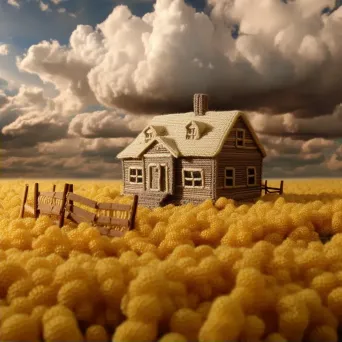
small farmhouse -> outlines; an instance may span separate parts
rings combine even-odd
[[[239,111],[208,111],[208,97],[204,94],[194,94],[194,112],[154,116],[150,123],[117,157],[122,160],[122,168],[124,185],[123,194],[127,195],[134,194],[139,194],[139,204],[149,207],[163,206],[172,203],[177,205],[191,202],[197,204],[209,198],[215,200],[222,196],[243,201],[259,197],[261,193],[262,169],[265,152],[245,114]]]

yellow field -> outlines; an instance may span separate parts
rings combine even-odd
[[[34,181],[10,180],[0,181],[0,340],[97,341],[190,341],[337,341],[337,327],[342,321],[342,179],[285,180],[283,196],[267,195],[254,204],[236,206],[233,201],[221,198],[214,205],[209,200],[198,206],[190,205],[179,207],[169,206],[152,210],[138,207],[136,229],[119,238],[101,237],[96,229],[84,224],[67,224],[60,230],[48,216],[42,216],[36,221],[31,217],[17,220],[25,182],[32,185]],[[61,191],[65,182],[74,183],[74,192],[96,201],[130,203],[130,198],[117,198],[120,192],[120,182],[46,180],[39,183],[42,191],[52,190],[52,184],[57,184],[57,191]],[[323,245],[318,234],[324,235],[335,234],[331,241]],[[279,186],[279,181],[273,180],[268,185]],[[28,200],[32,200],[32,186]]]

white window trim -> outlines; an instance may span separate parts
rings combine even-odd
[[[245,138],[246,134],[245,129],[239,128],[237,128],[236,131],[235,144],[237,148],[243,148],[245,147],[246,137]],[[238,138],[238,133],[241,132],[243,133],[243,138]],[[242,146],[238,145],[238,141],[241,141],[242,139]]]
[[[161,166],[164,166],[165,168],[165,181],[166,183],[165,192],[167,192],[169,191],[168,178],[169,177],[168,168],[166,163],[149,163],[148,166],[148,190],[150,191],[161,192]],[[156,188],[157,189],[151,188],[151,182],[152,178],[151,174],[152,170],[152,167],[157,167],[158,173],[158,187]]]
[[[182,171],[182,185],[184,188],[199,189],[199,188],[202,189],[204,188],[204,170],[199,168],[183,168]],[[195,172],[194,171],[200,172],[201,176],[202,184],[202,186],[186,185],[185,184],[185,171]],[[194,179],[193,177],[192,179]]]
[[[256,180],[257,176],[256,167],[254,166],[247,166],[246,172],[247,178],[247,186],[256,186],[257,184],[257,178]],[[255,182],[253,183],[255,184],[249,184],[249,179],[250,177],[254,177]],[[254,171],[254,175],[249,175],[248,171],[250,170],[248,169],[253,169]]]
[[[144,183],[144,174],[143,167],[137,166],[131,166],[127,169],[129,170],[128,174],[128,178],[129,184],[137,185],[141,184],[142,186]],[[142,170],[142,174],[141,179],[142,177],[142,181],[141,183],[139,182],[131,182],[130,178],[131,176],[131,170],[138,170],[138,169]],[[138,175],[135,175],[136,179],[138,178]]]
[[[224,170],[224,188],[234,188],[235,186],[235,168],[233,167],[225,167]],[[226,186],[226,179],[233,179],[233,185],[231,186]],[[227,177],[226,174],[226,170],[233,170],[233,177]]]

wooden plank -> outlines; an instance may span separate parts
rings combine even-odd
[[[81,203],[95,209],[97,208],[97,202],[94,201],[73,193],[68,193],[67,198],[69,200],[70,200]]]
[[[30,206],[27,204],[26,203],[24,207],[25,211],[26,211],[34,215],[34,208]]]
[[[70,212],[67,217],[69,219],[73,221],[78,224],[82,223],[83,221],[84,223],[84,219],[80,217],[75,214]]]
[[[35,219],[37,219],[39,215],[38,208],[38,202],[39,192],[39,188],[38,183],[35,183],[34,186],[34,192],[33,207],[34,211],[33,216],[34,214]]]
[[[109,228],[107,227],[102,227],[101,226],[97,227],[97,228],[101,234],[102,235],[108,235],[109,231]]]
[[[38,209],[39,209],[41,214],[55,215],[59,215],[61,211],[61,206],[55,205],[51,205],[43,203],[39,203],[38,205]]]
[[[63,198],[63,192],[40,192],[40,196],[44,196],[46,197],[60,199],[62,200]]]
[[[66,207],[66,211],[67,210],[75,214],[80,217],[84,218],[84,221],[91,222],[93,222],[96,216],[96,214],[95,213],[91,213],[84,209],[78,207],[74,205],[72,206],[71,207],[69,203]]]
[[[108,234],[108,236],[113,237],[122,237],[125,233],[125,232],[113,229],[111,229]]]
[[[113,218],[114,217],[104,216],[98,216],[96,220],[96,224],[107,225],[116,225],[125,227],[129,227],[129,220],[125,219]]]
[[[134,195],[133,197],[133,201],[130,215],[129,222],[129,228],[130,230],[134,229],[135,220],[136,214],[138,203],[138,195]]]
[[[97,203],[97,208],[101,210],[113,210],[126,211],[130,211],[131,209],[131,205],[116,203]]]
[[[28,190],[29,187],[28,184],[25,184],[25,187],[23,195],[22,200],[19,216],[19,218],[23,218],[24,217],[25,209],[25,205],[27,200]]]
[[[106,225],[110,224],[110,217],[106,216],[98,216],[96,219],[96,224],[99,224]]]
[[[110,224],[113,225],[117,225],[125,227],[129,227],[129,220],[127,219],[123,219],[110,217]]]

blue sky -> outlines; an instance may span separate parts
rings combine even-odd
[[[20,8],[9,5],[6,0],[1,0],[0,5],[0,42],[12,44],[21,49],[26,49],[32,45],[44,40],[48,40],[53,39],[57,40],[62,44],[67,44],[71,34],[78,24],[95,26],[106,19],[116,5],[121,4],[128,6],[134,15],[141,16],[152,10],[154,1],[148,0],[127,0],[123,1],[107,0],[63,0],[57,6],[49,1],[51,0],[44,0],[44,3],[48,4],[51,11],[42,11],[37,0],[21,0]],[[203,10],[205,6],[205,0],[188,0],[187,2],[199,10]],[[57,12],[58,8],[65,8],[67,13],[59,13]],[[75,14],[76,18],[67,14]]]

